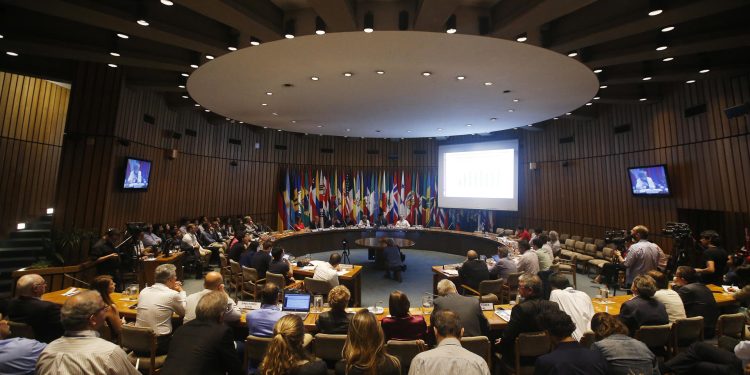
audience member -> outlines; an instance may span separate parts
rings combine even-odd
[[[536,238],[540,236],[543,232],[543,228],[539,227],[535,227],[537,228],[533,228],[530,234],[531,234],[531,236],[529,240],[529,242],[531,242]]]
[[[99,292],[104,303],[110,306],[105,315],[105,322],[106,324],[101,328],[109,333],[109,341],[116,343],[119,343],[119,339],[122,331],[122,321],[116,306],[110,295],[115,292],[115,284],[110,275],[102,275],[94,278],[91,284],[91,289]]]
[[[60,321],[60,307],[51,302],[41,300],[40,297],[45,293],[47,284],[44,278],[36,274],[28,274],[20,277],[17,282],[16,287],[16,291],[17,297],[11,300],[8,305],[8,317],[10,321],[27,324],[33,329],[35,338],[41,342],[48,343],[60,337],[63,333],[63,328]]]
[[[279,375],[283,374],[296,375],[328,375],[326,363],[309,354],[305,347],[312,339],[309,334],[305,334],[303,321],[299,316],[291,314],[280,317],[273,327],[273,339],[270,344],[260,366],[260,375]]]
[[[503,245],[500,245],[497,250],[498,258],[495,264],[489,272],[492,279],[500,279],[507,280],[509,274],[518,272],[516,263],[508,258],[509,252],[507,247]]]
[[[489,375],[490,371],[485,359],[465,349],[461,345],[460,340],[464,332],[462,321],[456,313],[449,310],[441,310],[433,313],[431,319],[437,345],[434,349],[419,353],[412,361],[408,375],[452,375],[456,374],[469,375]]]
[[[127,355],[119,346],[98,337],[98,328],[104,324],[106,312],[111,306],[106,305],[97,291],[84,291],[69,298],[64,304],[61,310],[61,320],[66,335],[51,342],[40,355],[36,366],[37,375],[78,374],[120,374],[141,375],[129,361]]]
[[[160,246],[162,242],[162,238],[159,237],[158,234],[154,233],[154,229],[152,224],[148,223],[144,229],[142,242],[145,247],[151,247]]]
[[[529,232],[522,226],[518,226],[516,232],[515,230],[515,235],[516,239],[520,242],[522,240],[529,242],[531,241],[531,236]]]
[[[520,258],[518,262],[517,267],[518,272],[522,272],[531,275],[537,275],[540,269],[539,259],[536,252],[530,250],[531,248],[529,242],[525,240],[519,240],[518,243],[518,248],[521,254]]]
[[[553,258],[559,256],[561,252],[561,244],[559,240],[559,236],[558,232],[554,231],[550,231],[548,235],[549,239],[548,243],[550,246],[552,250],[553,256]]]
[[[339,285],[338,275],[337,272],[342,259],[340,253],[332,253],[329,258],[329,262],[321,262],[316,265],[313,277],[313,279],[326,281],[333,287]]]
[[[342,360],[336,364],[336,374],[343,375],[401,375],[400,361],[395,357],[386,353],[384,335],[375,315],[364,309],[357,312],[352,319],[342,353]]]
[[[499,346],[499,350],[505,363],[512,366],[515,359],[515,343],[516,339],[520,333],[542,331],[536,319],[541,313],[550,310],[554,311],[560,309],[556,303],[542,299],[542,283],[540,278],[535,275],[524,274],[519,277],[518,293],[522,298],[522,302],[513,306],[507,327],[503,331],[502,338],[496,341]],[[521,358],[522,363],[526,365],[533,365],[533,358]]]
[[[293,270],[288,260],[284,258],[285,253],[283,247],[278,246],[274,246],[271,252],[272,259],[269,264],[268,270],[267,272],[283,275],[287,286],[295,282],[293,275]]]
[[[580,341],[584,333],[591,329],[590,325],[591,319],[594,314],[594,310],[591,298],[584,292],[573,289],[568,279],[564,274],[558,273],[552,273],[549,278],[549,282],[552,289],[550,296],[550,301],[557,303],[560,309],[569,315],[575,324],[576,328],[572,335],[575,340]]]
[[[196,225],[191,223],[186,226],[187,231],[182,238],[182,242],[184,247],[188,248],[192,248],[196,257],[201,260],[202,265],[208,265],[212,254],[211,250],[206,249],[202,247],[197,238],[196,231]],[[198,267],[198,272],[197,270],[196,277],[200,272],[202,277],[202,272],[201,267]]]
[[[624,259],[619,251],[615,251],[614,255],[617,259],[626,269],[626,284],[631,284],[636,276],[643,275],[652,270],[657,270],[658,266],[666,266],[666,257],[661,248],[654,243],[648,241],[649,232],[648,228],[642,225],[638,225],[631,229],[631,234],[635,242],[630,247]]]
[[[177,280],[176,267],[172,264],[162,264],[155,269],[155,284],[142,290],[139,295],[137,305],[136,326],[151,328],[157,336],[157,352],[162,355],[167,353],[172,330],[172,314],[184,316],[186,304],[186,293],[182,288],[181,282]]]
[[[551,248],[542,249],[546,242],[541,234],[531,241],[532,250],[537,256],[539,263],[539,270],[538,275],[542,281],[543,285],[543,298],[548,299],[550,291],[548,276],[552,273],[551,268],[553,260],[554,259],[551,253]]]
[[[630,375],[634,374],[653,375],[659,375],[657,358],[645,343],[628,336],[628,329],[618,318],[606,313],[597,313],[592,317],[591,326],[597,341],[593,343],[591,349],[600,353],[606,360],[608,364],[608,374],[617,375]]]
[[[681,266],[676,269],[674,281],[676,286],[676,291],[682,300],[687,318],[701,316],[704,318],[704,338],[712,338],[714,335],[715,327],[720,311],[712,292],[699,280],[699,276],[691,266]]]
[[[246,249],[242,253],[239,261],[240,265],[244,267],[253,268],[253,259],[257,252],[259,248],[259,243],[256,241],[251,241]]]
[[[253,221],[252,217],[248,215],[243,218],[244,231],[257,235],[259,229],[258,227]]]
[[[562,311],[549,310],[542,313],[538,318],[540,325],[549,335],[555,350],[536,359],[534,373],[538,375],[549,374],[578,374],[582,375],[597,374],[607,374],[607,362],[599,352],[590,350],[577,342],[571,335],[576,327],[569,315]]]
[[[195,307],[195,314],[196,318],[179,327],[175,332],[172,338],[166,360],[160,374],[167,375],[178,375],[191,373],[205,375],[244,375],[241,360],[235,348],[234,335],[231,328],[223,324],[227,308],[230,304],[230,300],[222,289],[203,294]]]
[[[477,298],[459,295],[454,283],[447,279],[443,279],[437,285],[437,289],[439,297],[434,300],[434,309],[433,313],[442,310],[450,310],[456,314],[461,318],[462,327],[466,330],[461,334],[468,337],[475,336],[487,336],[489,332],[489,324],[481,309]]]
[[[286,313],[281,312],[278,305],[278,300],[280,291],[278,286],[272,283],[266,283],[261,291],[261,309],[249,311],[246,315],[246,320],[249,334],[260,337],[272,337],[275,323]]]
[[[385,275],[386,279],[391,277],[391,272],[393,272],[393,277],[397,282],[402,282],[402,271],[406,268],[403,264],[404,256],[401,252],[400,248],[396,245],[394,239],[389,238],[385,240],[387,246],[383,249],[383,253],[382,255],[384,259],[386,268]]]
[[[748,374],[750,370],[748,363],[748,355],[747,351],[750,347],[750,341],[741,341],[734,349],[734,353],[706,342],[697,342],[693,344],[686,350],[678,354],[664,364],[664,372],[679,375],[708,374],[737,375]]]
[[[0,320],[0,374],[9,375],[30,375],[35,374],[35,367],[39,356],[47,345],[31,339],[17,337],[13,338],[9,338],[11,331],[8,322],[4,320]]]
[[[489,271],[486,262],[479,259],[478,253],[474,250],[469,250],[467,253],[467,258],[458,269],[458,273],[462,283],[477,291],[480,282],[489,279]]]
[[[702,259],[703,268],[696,268],[695,271],[700,275],[700,279],[703,284],[712,284],[720,286],[723,284],[723,277],[727,270],[728,253],[722,248],[717,246],[720,244],[720,236],[715,230],[707,230],[700,233],[700,245],[703,250]]]
[[[120,274],[121,258],[118,250],[116,247],[121,238],[121,232],[115,228],[110,228],[103,237],[96,242],[89,252],[89,256],[92,261],[96,261],[96,267],[97,275],[108,275],[112,276],[118,286],[122,285]]]
[[[660,302],[653,298],[656,292],[656,287],[654,279],[646,275],[636,276],[633,282],[631,288],[634,297],[622,304],[619,317],[626,326],[632,335],[643,325],[660,325],[669,323],[669,318],[664,305]]]
[[[675,290],[669,289],[666,275],[659,271],[653,270],[646,273],[653,278],[658,289],[653,298],[665,305],[669,320],[672,323],[678,319],[686,318],[685,307],[681,298]]]
[[[229,259],[239,263],[242,255],[248,248],[250,243],[252,239],[252,235],[248,232],[241,232],[237,235],[240,240],[233,244],[230,249],[228,255]]]
[[[212,272],[207,273],[204,278],[204,289],[198,292],[192,294],[187,297],[184,318],[184,324],[197,318],[197,314],[196,310],[202,297],[215,291],[221,292],[226,294],[223,276],[218,272]],[[232,323],[240,321],[241,313],[234,300],[227,296],[227,303],[224,307],[222,321],[228,323]]]
[[[255,254],[253,255],[251,263],[252,267],[250,268],[255,268],[257,270],[259,278],[265,278],[266,273],[272,259],[270,253],[273,247],[273,241],[269,239],[261,243],[263,247],[259,246]]]
[[[411,315],[409,311],[410,307],[410,302],[406,294],[401,291],[398,290],[391,292],[389,299],[389,309],[390,315],[383,318],[381,322],[386,342],[390,340],[426,340],[428,332],[425,320],[422,315]]]
[[[347,313],[345,309],[348,306],[351,295],[347,287],[342,285],[338,285],[330,290],[328,294],[328,304],[332,310],[321,313],[316,321],[316,326],[320,332],[328,334],[347,334],[353,313]]]

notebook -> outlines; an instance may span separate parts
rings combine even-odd
[[[285,293],[284,296],[282,308],[282,311],[289,314],[294,314],[300,316],[303,320],[306,319],[310,309],[311,295],[306,293]]]

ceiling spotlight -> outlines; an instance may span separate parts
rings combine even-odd
[[[201,105],[197,103],[194,104],[195,107],[199,107]]]
[[[204,112],[208,112],[207,113],[211,111],[208,109],[204,109]]]
[[[367,12],[364,16],[364,26],[363,31],[367,33],[372,33],[374,30],[374,17],[372,13],[373,12]]]
[[[348,132],[351,130],[348,128],[345,130]]]
[[[711,70],[709,69],[703,69],[699,71],[699,73],[704,74],[709,72]]]
[[[494,84],[491,82],[485,82],[484,85],[486,86],[490,86]]]
[[[250,44],[253,46],[257,46],[261,44],[260,40],[254,37],[251,37],[250,40]]]
[[[571,115],[572,113],[571,112],[567,112],[566,115]]]
[[[215,57],[212,55],[208,55],[208,54],[204,57],[209,60],[213,60]]]
[[[267,106],[269,104],[265,103],[260,104],[263,106]]]
[[[513,102],[517,102],[516,103],[520,101],[520,99],[516,99],[518,98],[514,99],[513,98]]]
[[[316,81],[320,80],[318,79],[320,78],[316,76],[312,76],[311,79],[311,80]]]
[[[675,29],[675,27],[673,26],[669,26],[662,28],[661,31],[664,32],[669,32]]]
[[[116,36],[122,39],[129,39],[129,36],[126,34],[121,33],[117,33]]]
[[[181,73],[181,76],[184,77],[189,77],[189,74],[185,73]]]
[[[346,77],[350,77],[354,74],[350,72],[346,72],[342,74]]]
[[[465,76],[457,76],[456,79],[459,80],[464,80],[465,78]]]
[[[321,128],[324,126],[322,125],[317,125],[317,128]]]
[[[6,54],[7,55],[15,57],[19,56],[18,55],[18,53],[11,51],[7,51]],[[109,65],[113,65],[115,64],[111,64]]]
[[[0,35],[0,39],[3,39],[4,37],[1,33]]]
[[[669,47],[665,45],[661,45],[663,46],[659,46],[655,49],[658,51],[662,51],[667,49]]]
[[[267,126],[263,126],[264,130],[265,129],[269,128]]]
[[[570,57],[575,57],[579,54],[575,51],[572,51],[567,54]]]
[[[190,98],[186,95],[182,95],[181,97],[185,99],[186,99]]]
[[[605,85],[602,85],[601,84],[600,89],[605,89],[609,86]]]
[[[433,73],[426,71],[421,73],[423,75],[421,76],[427,77],[431,75]]]
[[[526,33],[522,33],[516,37],[516,41],[520,42],[524,42],[528,40],[527,35]]]
[[[534,126],[532,125],[534,124],[530,124],[526,126],[531,127]]]
[[[244,124],[244,122],[243,121],[239,121],[239,124]]]
[[[233,46],[229,46],[226,48],[230,51],[237,51],[237,47]]]
[[[498,119],[494,117],[489,119],[491,120],[489,121],[495,121]]]
[[[650,16],[655,16],[660,14],[664,12],[663,11],[662,9],[655,9],[648,12],[649,17]]]
[[[471,124],[466,124],[466,127],[470,127],[473,125]]]
[[[377,73],[375,74],[381,75],[385,74],[385,71],[379,70],[375,72]]]
[[[270,96],[274,94],[271,92],[266,92],[266,95]]]
[[[647,77],[643,77],[642,80],[645,81],[651,80],[653,78],[650,76],[645,76]]]
[[[272,115],[277,116],[278,116],[278,113],[274,112],[273,111]]]
[[[317,16],[315,21],[316,27],[316,31],[314,32],[318,35],[324,35],[326,32],[326,24],[322,18],[318,16]]]
[[[185,87],[186,86],[181,84],[177,86],[180,87],[178,88],[184,89]]]
[[[283,130],[281,129],[277,129],[278,132],[281,132]]]
[[[444,129],[440,128],[437,128],[437,131],[441,131]]]
[[[173,1],[169,0],[160,0],[161,3],[166,6],[170,6],[174,5]]]
[[[687,84],[691,84],[696,82],[696,80],[690,79],[692,80],[687,80],[686,82]]]
[[[553,120],[559,120],[559,118],[558,117],[554,117]]]
[[[112,51],[114,52],[110,52],[110,55],[114,57],[119,57],[121,56],[120,53],[116,52]]]
[[[598,96],[596,96],[592,99],[594,100],[598,100],[601,98]]]
[[[111,63],[107,65],[109,66],[107,67],[115,68],[119,67],[115,64]],[[11,56],[13,56],[12,54]]]
[[[293,39],[295,36],[295,20],[293,19],[288,19],[285,25],[284,34],[285,38],[289,39]]]
[[[513,113],[514,111],[514,109],[509,109],[507,110],[509,113]]]
[[[294,124],[295,122],[296,124],[296,120],[291,120],[290,122]]]
[[[644,102],[642,101],[647,101],[647,98],[643,97],[645,98],[640,98],[639,101]]]
[[[592,104],[592,102],[589,102],[584,105],[588,106],[591,106]]]
[[[456,28],[456,18],[455,14],[453,14],[447,19],[445,27],[446,33],[451,34],[452,34],[456,33],[457,29]]]
[[[140,19],[136,21],[138,25],[145,26],[149,26],[149,22],[147,20],[143,19]]]
[[[593,71],[595,74],[601,73],[603,70],[604,69],[597,69]]]
[[[194,69],[197,69],[199,66],[196,64],[191,64],[190,67]]]
[[[668,62],[674,60],[674,58],[672,57],[667,57],[662,60],[664,62]]]

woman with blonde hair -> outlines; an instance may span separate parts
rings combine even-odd
[[[106,312],[105,318],[107,325],[102,327],[103,331],[101,332],[106,340],[116,343],[119,343],[119,338],[122,331],[122,321],[116,306],[111,297],[111,293],[114,293],[115,289],[115,284],[111,276],[107,275],[102,275],[94,278],[91,284],[91,288],[99,292],[105,304],[111,307]]]
[[[367,310],[363,309],[356,313],[350,323],[347,338],[343,350],[343,359],[336,366],[336,374],[359,375],[401,375],[400,361],[395,357],[386,353],[383,331],[375,316]]]
[[[278,320],[274,326],[273,337],[262,362],[260,366],[260,375],[327,375],[327,366],[324,362],[309,354],[303,346],[304,336],[304,325],[302,319],[296,315],[285,315]]]

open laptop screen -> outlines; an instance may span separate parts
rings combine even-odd
[[[283,311],[294,311],[305,312],[309,311],[310,305],[311,295],[306,293],[302,294],[288,293],[284,295]]]

